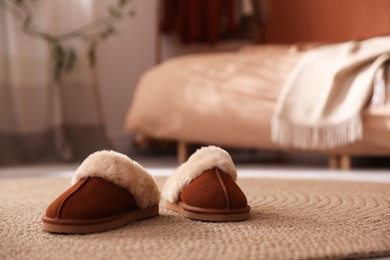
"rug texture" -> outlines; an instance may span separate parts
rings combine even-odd
[[[255,179],[239,179],[239,184],[247,196],[252,210],[251,220],[232,223],[212,223],[189,220],[160,206],[160,216],[145,220],[134,222],[112,231],[87,235],[72,235],[50,234],[41,230],[41,218],[47,205],[70,186],[70,179],[36,178],[32,179],[0,179],[0,259],[344,259],[390,256],[390,184],[359,183],[353,182],[289,180]],[[166,178],[158,178],[160,189]]]

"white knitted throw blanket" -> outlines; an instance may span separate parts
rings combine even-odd
[[[302,58],[287,80],[277,102],[272,121],[272,141],[281,145],[304,149],[328,149],[352,143],[362,138],[363,130],[361,114],[372,96],[374,82],[377,74],[382,74],[386,64],[390,59],[390,36],[373,38],[358,42],[354,41],[324,46],[308,51]]]

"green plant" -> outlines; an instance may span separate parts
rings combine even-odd
[[[51,34],[38,27],[34,22],[34,15],[28,3],[30,0],[0,0],[0,5],[4,10],[9,12],[15,17],[21,21],[21,28],[23,32],[32,37],[46,41],[49,45],[54,61],[53,75],[56,80],[60,80],[62,75],[69,72],[73,69],[78,57],[76,50],[72,47],[66,46],[66,42],[77,39],[84,41],[88,45],[87,54],[91,68],[96,65],[96,50],[99,44],[106,40],[117,32],[115,25],[126,16],[132,17],[135,15],[134,0],[118,0],[112,5],[108,6],[107,11],[107,16],[99,18],[74,30],[62,34],[56,35]]]

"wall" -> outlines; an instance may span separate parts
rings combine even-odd
[[[390,0],[288,0],[268,0],[269,12],[270,15],[267,26],[267,42],[271,42],[286,43],[298,41],[340,41],[386,34],[390,34]]]
[[[134,88],[138,80],[144,71],[153,66],[155,62],[156,25],[157,21],[156,8],[158,0],[150,0],[144,1],[138,0],[136,3],[136,16],[133,18],[127,18],[120,23],[118,27],[119,35],[112,37],[106,42],[99,46],[98,51],[98,69],[97,67],[99,85],[103,99],[103,103],[108,134],[116,149],[127,153],[131,147],[131,136],[123,131],[123,126],[126,113],[133,96]],[[100,14],[105,12],[107,6],[116,1],[107,0],[97,2],[96,13]]]

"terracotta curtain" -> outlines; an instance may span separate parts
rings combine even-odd
[[[163,32],[176,31],[183,43],[187,43],[195,41],[204,41],[213,44],[218,41],[221,31],[226,32],[234,32],[237,27],[237,21],[235,16],[236,0],[163,0],[162,3],[162,8],[161,29]],[[223,23],[226,17],[226,26],[223,27]]]

